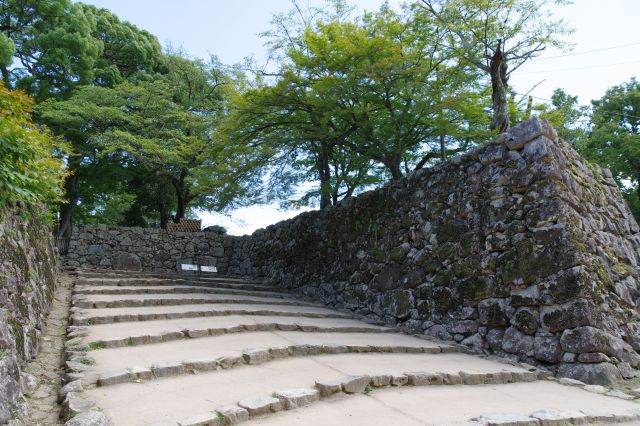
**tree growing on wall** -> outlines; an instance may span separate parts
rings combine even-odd
[[[560,5],[570,3],[564,0],[421,0],[416,5],[417,12],[428,16],[427,22],[440,26],[447,33],[445,49],[452,52],[461,59],[475,66],[486,74],[490,79],[492,91],[492,105],[493,111],[491,128],[503,132],[509,129],[508,97],[509,79],[512,74],[525,63],[538,55],[549,46],[563,48],[566,44],[561,37],[571,32],[565,21],[553,19],[547,7],[551,4]]]

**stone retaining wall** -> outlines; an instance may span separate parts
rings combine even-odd
[[[0,208],[0,424],[4,424],[14,417],[13,411],[20,402],[20,394],[25,391],[26,382],[22,377],[22,371],[27,360],[35,357],[39,350],[41,335],[55,288],[58,268],[57,257],[54,247],[51,229],[33,217],[32,211],[21,206],[17,206],[10,208]]]
[[[112,269],[163,272],[177,272],[179,263],[199,263],[203,265],[216,266],[220,273],[226,273],[228,263],[225,249],[230,243],[227,236],[216,232],[169,232],[165,230],[134,227],[123,227],[99,225],[81,225],[74,227],[68,254],[63,258],[64,266],[86,269]]]
[[[344,201],[341,205],[322,211],[310,212],[231,241],[229,273],[263,278],[277,285],[298,290],[316,300],[438,338],[456,340],[478,351],[545,365],[558,374],[592,382],[605,383],[637,375],[640,364],[640,324],[638,274],[640,231],[609,172],[589,165],[544,122],[534,118],[475,151],[431,169],[422,170],[401,181]]]

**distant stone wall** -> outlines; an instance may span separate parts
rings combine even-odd
[[[533,119],[502,135],[494,142],[434,168],[416,172],[404,180],[344,201],[341,205],[321,211],[310,212],[258,231],[251,236],[230,239],[229,273],[261,278],[286,288],[295,289],[316,300],[438,338],[457,340],[479,352],[492,353],[546,366],[562,376],[567,376],[593,383],[609,383],[624,377],[637,376],[640,366],[640,323],[638,274],[640,231],[609,172],[589,165],[543,121]]]
[[[69,243],[69,253],[63,257],[63,266],[87,269],[113,269],[164,272],[177,272],[179,263],[199,263],[203,265],[216,266],[220,273],[226,273],[228,264],[225,246],[229,247],[228,236],[214,232],[169,232],[165,230],[134,227],[123,227],[99,225],[81,225],[74,227],[71,241]]]
[[[0,208],[0,424],[6,423],[13,417],[12,412],[19,400],[22,390],[21,372],[27,360],[35,357],[39,349],[41,335],[55,288],[58,268],[57,257],[54,247],[51,229],[40,221],[33,218],[32,212],[22,206],[15,206],[11,208]]]

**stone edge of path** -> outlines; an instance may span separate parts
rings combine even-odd
[[[315,345],[311,344],[287,345],[286,346],[263,348],[246,348],[238,354],[227,355],[216,358],[202,358],[171,362],[156,363],[150,366],[143,367],[135,366],[113,371],[104,372],[97,377],[95,382],[82,382],[86,385],[91,385],[95,383],[100,387],[130,382],[137,382],[179,375],[225,370],[245,365],[257,365],[286,358],[297,357],[362,353],[435,354],[462,352],[453,347],[439,347],[388,345],[351,345],[329,344]],[[80,354],[76,352],[73,356],[75,361],[89,364],[93,362],[89,355]]]

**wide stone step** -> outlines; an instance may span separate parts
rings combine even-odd
[[[145,307],[89,309],[72,308],[73,313],[71,319],[73,325],[107,324],[121,322],[130,322],[219,316],[236,315],[283,316],[314,318],[335,318],[352,319],[351,315],[340,313],[332,310],[310,306],[296,306],[261,304],[220,304],[177,305]]]
[[[550,381],[538,381],[531,383],[518,383],[498,385],[466,386],[430,386],[375,389],[368,395],[342,395],[293,411],[283,411],[249,421],[246,426],[335,426],[342,425],[357,426],[386,425],[418,426],[431,425],[464,425],[468,426],[491,425],[558,426],[596,424],[615,424],[639,425],[638,404],[567,387]],[[187,420],[181,425],[194,425]]]
[[[537,375],[520,368],[467,355],[453,353],[446,356],[430,354],[351,354],[293,358],[284,359],[261,365],[246,366],[204,374],[170,377],[141,384],[128,383],[86,390],[85,394],[105,411],[115,425],[138,425],[164,421],[176,422],[191,415],[210,411],[245,400],[266,397],[285,389],[314,388],[317,382],[326,383],[326,392],[331,392],[331,381],[339,382],[350,376],[367,376],[378,379],[381,385],[389,384],[393,380],[398,385],[412,383],[416,385],[427,384],[428,378],[438,372],[457,377],[460,382],[481,383],[488,381],[536,380]],[[412,374],[413,379],[403,373],[421,371]],[[357,383],[351,383],[356,391]],[[465,374],[458,374],[463,369]]]
[[[74,275],[80,279],[153,279],[207,281],[210,282],[220,281],[237,282],[262,284],[264,282],[259,280],[234,276],[230,276],[219,274],[204,274],[199,276],[194,273],[180,273],[176,272],[172,273],[166,272],[162,273],[148,272],[118,271],[106,271],[95,270],[91,271],[76,271]]]
[[[84,381],[92,384],[102,377],[100,385],[108,385],[138,379],[146,380],[156,378],[152,373],[154,364],[169,364],[183,366],[172,370],[173,374],[187,374],[200,371],[210,371],[245,364],[259,364],[281,358],[325,354],[360,353],[443,353],[461,352],[462,348],[457,346],[443,345],[430,341],[406,335],[386,333],[321,332],[311,333],[295,331],[276,331],[274,332],[250,332],[243,334],[230,334],[184,341],[163,343],[156,345],[148,345],[96,350],[90,351],[84,359],[90,361],[91,365],[87,370]],[[130,374],[133,367],[146,367],[145,375]]]
[[[114,347],[127,346],[130,340],[137,345],[154,342],[165,342],[179,339],[261,331],[303,331],[307,333],[381,333],[393,331],[391,329],[374,325],[351,319],[335,318],[310,318],[294,316],[250,316],[231,315],[215,317],[190,318],[123,323],[117,323],[87,326],[71,327],[69,337],[73,338],[80,337],[82,340],[81,344],[88,344],[92,342],[101,342],[97,347]],[[252,343],[249,340],[247,346]]]
[[[79,279],[76,284],[82,286],[111,286],[116,287],[127,286],[178,286],[182,285],[189,286],[195,286],[209,288],[220,288],[239,289],[259,291],[269,291],[280,292],[286,294],[290,294],[285,291],[276,287],[262,284],[242,281],[237,282],[224,280],[216,281],[200,281],[184,279],[120,279],[116,278],[112,279],[103,279]]]
[[[181,305],[208,304],[218,303],[221,304],[263,304],[297,306],[320,306],[309,302],[297,300],[279,298],[242,295],[208,294],[196,293],[192,294],[153,294],[103,295],[75,295],[73,302],[74,307],[86,309],[99,308],[112,308],[135,307]]]
[[[287,293],[272,291],[249,290],[229,288],[206,287],[200,286],[112,286],[83,285],[85,286],[76,286],[74,290],[74,294],[92,295],[118,295],[141,294],[189,294],[193,293],[214,294],[238,295],[281,298],[293,298],[291,294]]]

